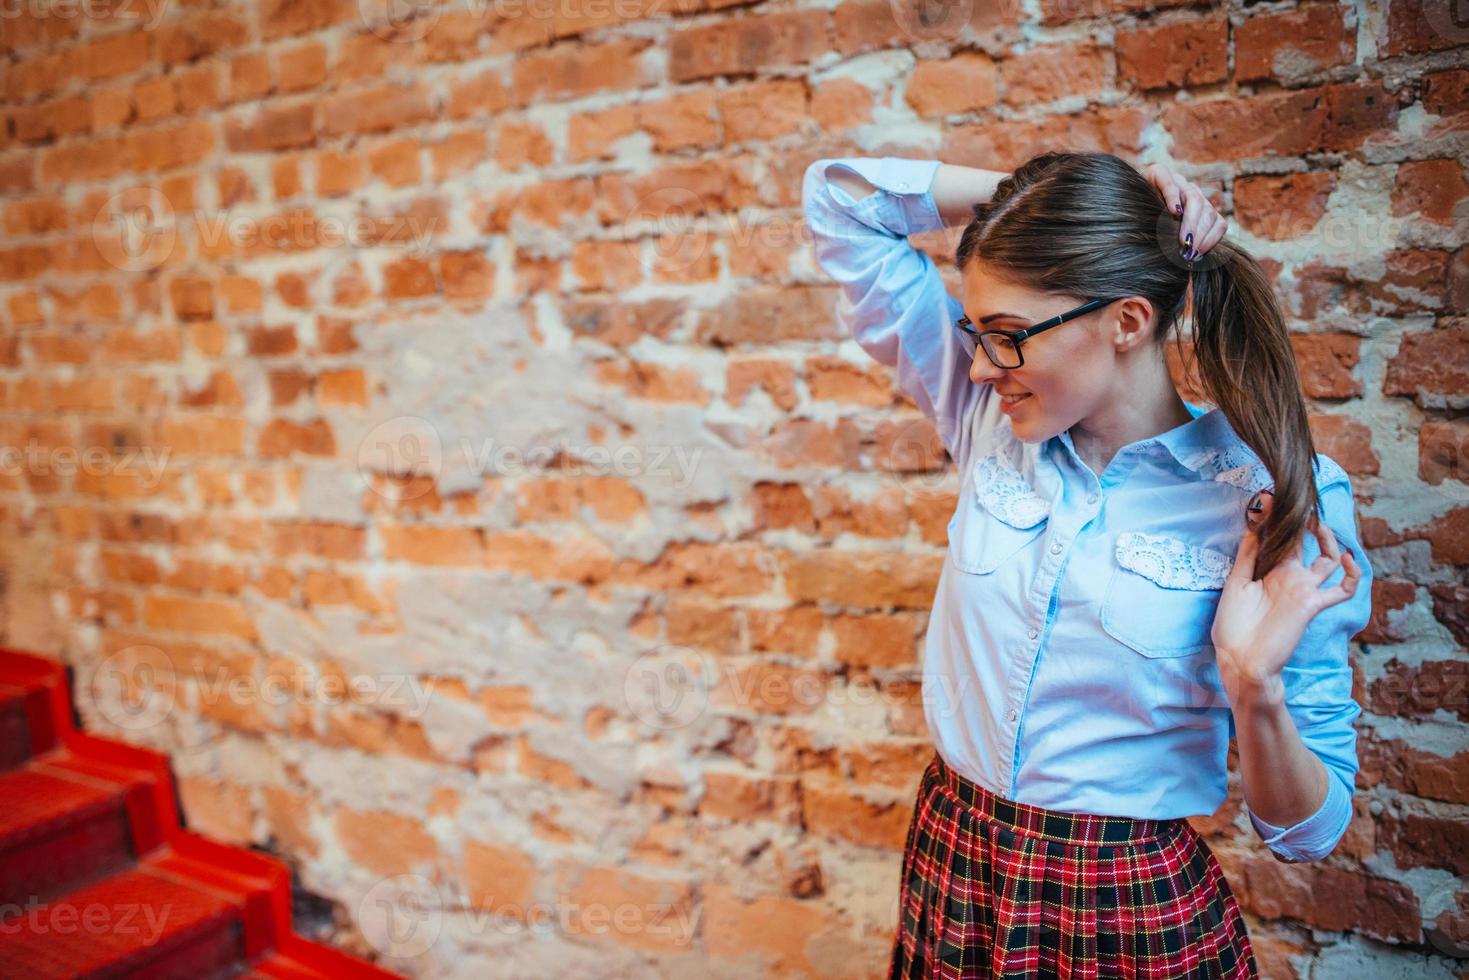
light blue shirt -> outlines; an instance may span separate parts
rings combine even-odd
[[[962,480],[925,641],[922,690],[926,721],[937,750],[956,771],[1011,800],[1067,811],[1158,818],[1213,814],[1227,797],[1227,747],[1236,725],[1222,688],[1210,634],[1215,608],[1245,529],[1245,505],[1256,490],[1272,486],[1270,474],[1218,411],[1186,403],[1194,420],[1122,448],[1099,475],[1079,458],[1068,431],[1034,444],[1018,440],[991,384],[974,384],[953,322],[964,313],[928,256],[908,243],[905,236],[943,228],[930,189],[940,161],[885,157],[816,160],[804,173],[803,208],[819,266],[843,288],[836,316],[863,350],[895,371],[898,385],[933,420]],[[1358,538],[1351,481],[1336,462],[1318,452],[1316,476],[1325,522],[1362,570],[1356,594],[1315,616],[1282,673],[1288,710],[1304,741],[1328,771],[1328,794],[1317,813],[1287,828],[1265,823],[1245,807],[1255,831],[1276,856],[1286,861],[1314,861],[1330,853],[1347,828],[1358,761],[1348,644],[1370,616],[1372,571]],[[826,180],[831,164],[849,167],[878,189],[859,201]],[[1302,539],[1306,565],[1321,552],[1313,534]],[[1339,567],[1322,587],[1343,579]]]

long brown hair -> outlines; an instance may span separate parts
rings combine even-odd
[[[1258,580],[1287,555],[1302,532],[1322,516],[1314,474],[1315,450],[1307,420],[1307,409],[1284,317],[1267,278],[1255,259],[1225,236],[1191,266],[1177,253],[1180,217],[1169,212],[1152,184],[1132,164],[1108,153],[1052,151],[1036,155],[999,182],[991,201],[978,205],[958,244],[955,263],[961,271],[973,258],[1029,289],[1089,299],[1143,296],[1159,311],[1154,342],[1160,348],[1191,302],[1191,357],[1185,366],[1209,401],[1218,406],[1236,433],[1268,469],[1274,481],[1272,507],[1267,519],[1256,528],[1261,541],[1255,569]]]

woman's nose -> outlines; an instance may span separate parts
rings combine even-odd
[[[995,366],[984,352],[981,350],[976,352],[969,373],[970,379],[976,383],[982,383],[991,382],[1004,375],[1005,369]]]

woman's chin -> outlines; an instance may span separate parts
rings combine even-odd
[[[1020,441],[1028,443],[1040,443],[1057,433],[1047,431],[1043,418],[1039,420],[1027,416],[1022,418],[1011,417],[1012,432]]]

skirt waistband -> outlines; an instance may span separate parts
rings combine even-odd
[[[1060,843],[1083,846],[1100,846],[1144,843],[1160,838],[1168,839],[1190,825],[1182,818],[1156,819],[1068,812],[1007,800],[954,771],[936,750],[930,769],[941,783],[963,804],[985,818],[1008,827],[1016,832],[1049,839]]]

